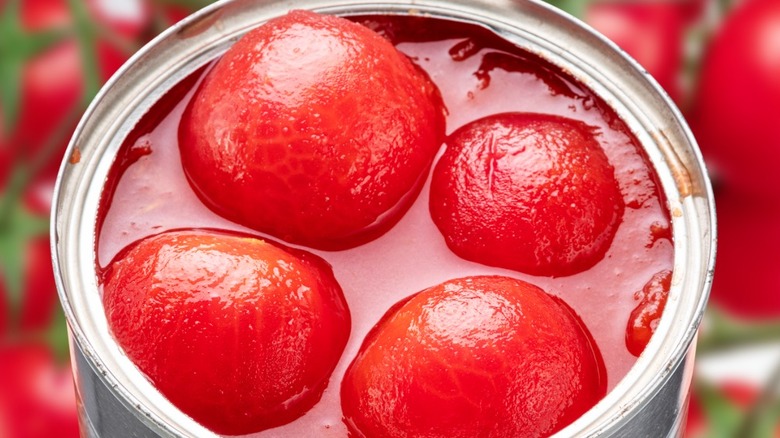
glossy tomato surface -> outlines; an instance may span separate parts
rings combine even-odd
[[[414,201],[444,134],[444,112],[437,88],[423,72],[382,37],[363,26],[341,18],[304,11],[297,11],[270,21],[244,36],[220,59],[206,78],[183,116],[179,137],[182,162],[190,182],[207,205],[227,218],[289,242],[325,249],[342,249],[366,242],[387,230]]]
[[[606,389],[605,368],[599,352],[581,321],[565,303],[527,282],[499,276],[480,276],[452,280],[425,290],[395,305],[370,332],[344,378],[341,395],[345,421],[354,437],[464,437],[536,437],[550,435],[576,419],[604,396]]]
[[[614,237],[625,207],[612,167],[597,140],[595,129],[581,122],[558,116],[529,113],[506,113],[491,116],[469,123],[446,139],[447,148],[434,169],[431,187],[430,208],[433,219],[453,252],[466,259],[486,264],[538,275],[562,276],[579,272],[592,266],[603,258]]]
[[[245,434],[284,424],[300,416],[319,400],[349,336],[350,318],[342,292],[327,263],[308,253],[286,249],[256,238],[202,231],[165,232],[142,240],[118,257],[107,270],[103,287],[106,313],[112,333],[127,355],[171,402],[206,427],[223,434]]]

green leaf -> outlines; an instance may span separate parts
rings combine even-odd
[[[155,0],[155,4],[163,6],[176,6],[181,7],[193,12],[203,8],[215,2],[215,0]]]
[[[709,307],[705,315],[704,328],[701,332],[697,346],[697,355],[700,356],[752,344],[780,341],[780,320],[753,321],[749,320],[740,320],[729,316],[713,307]]]
[[[22,51],[26,58],[30,58],[42,53],[71,35],[71,30],[55,28],[33,33],[26,33],[22,41],[23,46]]]
[[[711,385],[697,382],[696,389],[707,421],[708,427],[706,438],[733,438],[741,423],[745,415],[738,406],[728,398],[724,392]]]
[[[749,430],[749,435],[741,435],[737,438],[758,438],[773,437],[777,436],[777,431],[780,430],[780,402],[775,401],[775,403],[762,409],[760,413],[756,417],[752,430]]]
[[[735,438],[762,438],[775,436],[774,431],[780,431],[780,399],[778,399],[780,392],[780,362],[778,362],[757,399],[753,403],[746,412],[745,418],[740,425],[735,434]]]
[[[21,34],[20,21],[20,5],[18,0],[11,0],[6,3],[4,10],[0,14],[0,104],[3,109],[3,127],[5,132],[10,132],[18,117],[20,104],[20,93],[22,58],[19,48],[19,38]]]
[[[66,363],[69,359],[69,337],[66,319],[63,311],[61,307],[57,306],[56,312],[53,320],[46,334],[46,340],[60,363]]]
[[[582,19],[584,18],[588,7],[591,2],[590,0],[546,0],[547,3],[560,9],[570,14],[575,17]]]
[[[87,106],[97,94],[101,85],[101,79],[99,73],[99,67],[96,50],[97,51],[96,37],[97,31],[93,20],[90,15],[85,3],[81,0],[68,0],[68,4],[74,21],[76,36],[82,60],[83,73],[84,77],[84,93],[82,97],[82,104]]]
[[[21,90],[22,64],[20,61],[9,56],[4,53],[3,47],[0,47],[0,105],[3,109],[3,127],[2,131],[10,133],[13,129],[19,116],[21,104]],[[4,37],[0,34],[0,41]]]

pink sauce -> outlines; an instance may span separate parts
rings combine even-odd
[[[478,27],[459,23],[407,17],[365,17],[356,19],[383,33],[430,75],[439,88],[449,111],[447,122],[448,133],[469,122],[488,115],[510,111],[550,113],[580,120],[600,129],[599,141],[614,168],[627,207],[613,243],[603,260],[585,272],[561,278],[537,277],[465,261],[451,253],[430,217],[428,209],[429,183],[399,223],[379,238],[357,248],[335,252],[309,250],[329,261],[349,303],[353,325],[350,340],[320,402],[304,416],[285,426],[258,433],[260,437],[316,436],[345,437],[346,429],[342,422],[339,395],[341,377],[357,352],[367,332],[394,303],[418,291],[453,278],[484,274],[500,274],[526,280],[563,299],[577,311],[595,338],[606,363],[609,389],[613,388],[637,360],[626,348],[626,326],[630,313],[639,304],[634,295],[659,271],[673,269],[673,250],[668,213],[655,176],[636,139],[611,109],[588,89],[549,64]],[[178,150],[177,131],[181,115],[194,90],[201,71],[184,81],[157,104],[127,138],[105,187],[98,226],[97,262],[101,271],[122,248],[141,238],[167,230],[185,228],[213,228],[259,234],[220,217],[203,205],[189,186],[182,169]]]

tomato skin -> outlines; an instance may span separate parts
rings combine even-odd
[[[70,365],[59,366],[50,350],[44,344],[26,343],[12,345],[0,344],[0,436],[12,438],[43,438],[50,437],[75,438],[79,437],[78,412]]]
[[[780,2],[769,0],[747,0],[735,8],[725,19],[706,51],[701,68],[695,103],[690,119],[692,127],[705,157],[711,164],[716,176],[720,177],[724,186],[732,186],[752,197],[770,202],[780,200],[780,126],[780,107],[777,103],[780,99]]]

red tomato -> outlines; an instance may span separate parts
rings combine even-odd
[[[0,436],[12,438],[41,438],[50,437],[67,438],[79,436],[77,405],[70,366],[59,366],[50,350],[42,344],[21,344],[19,345],[0,345]]]
[[[20,4],[19,26],[31,37],[36,33],[60,30],[69,32],[64,39],[25,60],[21,67],[20,100],[16,122],[11,128],[0,131],[0,196],[5,197],[10,175],[16,166],[42,164],[36,175],[29,175],[22,196],[25,207],[32,214],[45,217],[49,214],[54,181],[69,135],[69,130],[74,128],[80,111],[83,107],[85,67],[80,47],[73,33],[76,25],[67,0],[23,0]],[[22,245],[23,259],[21,315],[16,320],[21,331],[45,329],[51,321],[56,305],[56,293],[51,268],[47,236],[42,236]],[[148,8],[143,7],[134,16],[109,15],[106,1],[88,0],[86,5],[91,18],[112,29],[121,38],[133,38],[140,34],[148,16]],[[95,44],[100,80],[105,80],[127,59],[127,54],[103,40],[97,40]],[[11,319],[5,281],[0,284],[2,317],[0,330],[6,329]],[[5,2],[0,12],[11,13]],[[17,230],[9,229],[2,231],[13,234]],[[0,115],[8,112],[0,107]]]
[[[780,317],[780,272],[777,268],[780,264],[780,206],[768,205],[753,202],[735,191],[724,191],[717,197],[718,217],[718,257],[711,296],[713,301],[735,315],[752,318]]]
[[[30,330],[43,329],[51,324],[58,305],[57,294],[51,259],[48,235],[33,239],[29,244],[25,256],[25,282],[24,297],[20,322],[22,330]]]
[[[9,147],[3,141],[2,123],[0,123],[0,193],[2,193],[3,189],[6,185],[14,164],[12,154]],[[0,120],[2,120],[2,109],[0,106]]]
[[[697,14],[697,2],[687,1],[610,1],[594,3],[586,10],[585,20],[597,30],[613,41],[643,66],[651,74],[676,102],[680,102],[682,95],[680,78],[683,62],[683,46],[685,29]]]
[[[164,14],[166,18],[170,24],[174,24],[190,15],[192,11],[186,8],[179,6],[174,5],[164,6]]]
[[[773,0],[749,0],[742,3],[729,15],[711,42],[704,57],[691,124],[705,156],[726,185],[732,185],[748,193],[779,200],[780,196],[780,125],[780,21],[780,2]]]
[[[69,136],[68,131],[56,138],[58,129],[71,117],[70,126],[63,126],[69,130],[75,127],[82,103],[85,76],[83,55],[75,37],[70,36],[26,61],[22,68],[21,97],[18,118],[14,127],[10,132],[3,133],[0,142],[7,145],[13,151],[14,161],[30,163],[41,158],[39,154],[49,154],[40,173],[42,179],[51,181],[56,173]],[[67,0],[26,0],[21,3],[20,25],[28,33],[71,29],[75,26]],[[147,18],[148,12],[140,13],[133,19],[106,15],[106,9],[96,0],[87,1],[87,7],[91,18],[110,28],[121,38],[138,37]],[[129,55],[105,40],[97,39],[95,45],[100,81],[105,81],[119,68]],[[51,140],[56,140],[54,151],[43,151]]]
[[[52,324],[54,315],[58,305],[57,294],[53,273],[50,254],[48,236],[42,235],[27,242],[24,253],[20,255],[24,259],[22,281],[22,299],[20,311],[16,324],[18,329],[27,332],[44,330]],[[11,320],[5,280],[0,275],[0,335],[9,328]]]

